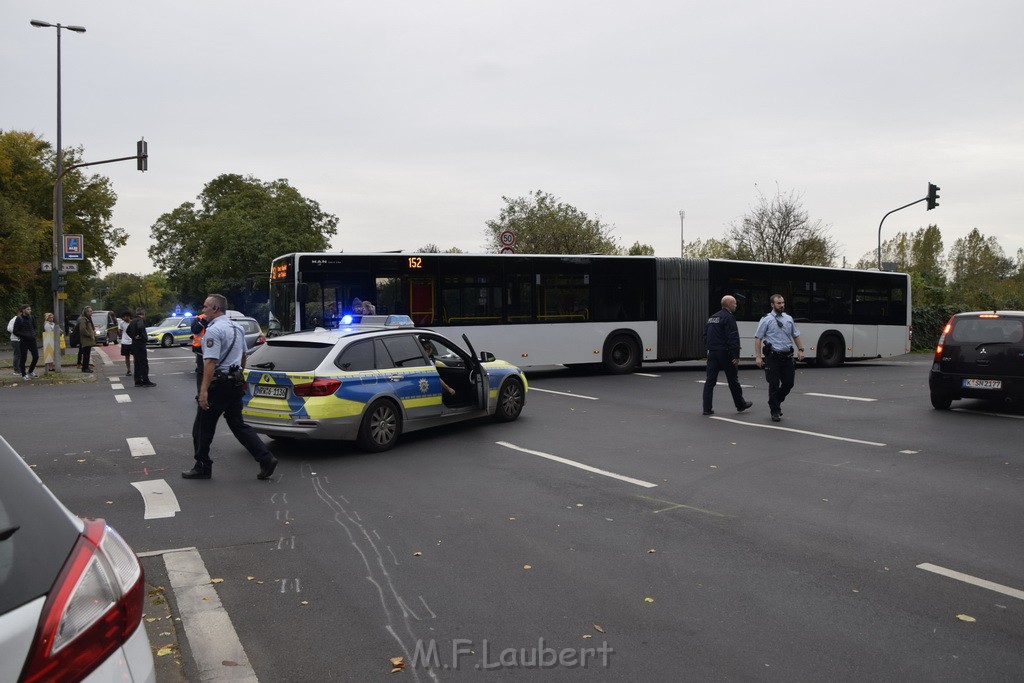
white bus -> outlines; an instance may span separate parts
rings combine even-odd
[[[753,334],[760,318],[770,310],[769,296],[777,293],[785,296],[787,312],[796,319],[809,360],[828,367],[850,360],[897,356],[910,351],[911,295],[909,275],[899,273],[720,260],[635,256],[389,253],[291,253],[274,259],[271,270],[269,334],[276,335],[312,328],[337,326],[352,310],[353,299],[372,301],[378,314],[408,314],[418,326],[437,328],[457,338],[465,332],[477,347],[522,367],[600,363],[613,373],[630,373],[644,362],[692,360],[706,357],[703,335],[707,317],[719,309],[723,294],[735,295],[743,358],[754,358]]]

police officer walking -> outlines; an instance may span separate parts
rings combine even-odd
[[[737,371],[741,346],[737,323],[733,313],[737,306],[736,298],[727,294],[721,301],[722,309],[708,319],[705,332],[707,348],[707,371],[703,394],[703,415],[713,415],[713,394],[719,373],[724,372],[737,411],[741,412],[751,407],[753,403],[744,399]]]
[[[244,423],[242,416],[242,397],[244,386],[241,371],[245,368],[246,354],[244,330],[226,316],[227,302],[224,296],[211,293],[204,302],[203,311],[208,321],[203,344],[203,375],[197,399],[198,406],[193,428],[195,467],[181,473],[184,479],[209,479],[212,474],[212,461],[209,454],[218,419],[223,415],[234,436],[260,464],[259,480],[271,478],[278,462],[254,430]]]
[[[755,360],[757,365],[764,368],[769,386],[769,396],[768,401],[772,421],[780,422],[782,414],[781,405],[795,384],[795,371],[794,350],[797,355],[797,360],[804,360],[804,350],[799,332],[792,317],[784,312],[785,302],[783,295],[775,294],[770,297],[772,311],[762,318],[755,333]]]

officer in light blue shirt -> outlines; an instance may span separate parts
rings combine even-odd
[[[257,479],[269,479],[275,470],[277,462],[257,433],[242,420],[242,395],[246,389],[241,374],[245,366],[246,354],[244,330],[226,316],[227,302],[224,296],[211,293],[204,303],[203,312],[209,321],[203,339],[203,375],[197,398],[198,408],[193,427],[194,457],[196,462],[193,469],[181,473],[184,479],[209,479],[212,475],[212,461],[209,454],[219,417],[223,415],[234,436],[261,465]]]
[[[772,307],[772,311],[761,319],[755,333],[755,360],[757,365],[764,368],[769,386],[769,405],[772,421],[779,422],[782,416],[781,405],[792,389],[795,383],[795,370],[794,351],[797,359],[802,361],[804,357],[804,350],[799,331],[796,327],[793,318],[784,312],[785,302],[783,295],[775,294],[770,297]]]

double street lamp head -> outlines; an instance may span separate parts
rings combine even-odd
[[[82,26],[72,25],[67,25],[55,24],[38,20],[30,20],[30,25],[37,27],[54,27],[60,29],[64,29],[76,32],[82,33],[86,32],[86,28]]]

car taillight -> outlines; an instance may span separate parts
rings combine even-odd
[[[933,361],[937,362],[941,361],[945,341],[946,337],[951,331],[953,329],[954,319],[951,318],[944,327],[936,346]]]
[[[267,340],[264,334],[260,333],[256,341],[255,342],[254,346],[257,345],[265,344]]]
[[[145,595],[143,570],[132,550],[122,538],[102,520],[85,520],[85,527],[48,596],[41,615],[38,628],[20,680],[26,683],[40,681],[77,681],[86,676],[129,639],[140,624]]]
[[[293,394],[297,396],[313,397],[328,396],[335,393],[341,385],[341,381],[336,379],[318,378],[311,383],[292,386]]]

